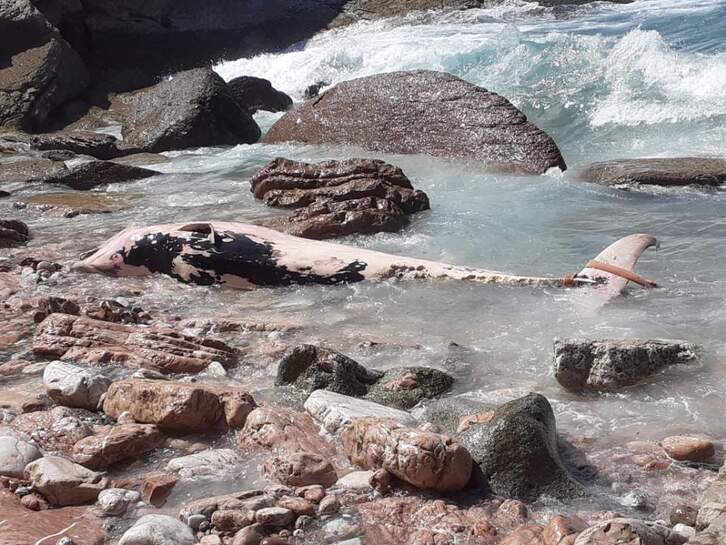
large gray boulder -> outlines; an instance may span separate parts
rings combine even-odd
[[[264,138],[265,143],[299,142],[314,144],[351,145],[378,152],[408,154],[424,154],[477,161],[494,170],[532,174],[540,174],[553,167],[566,168],[564,161],[554,141],[505,98],[447,73],[420,70],[386,73],[340,83],[284,115],[269,131]]]
[[[610,186],[631,185],[637,184],[644,185],[673,186],[698,185],[705,186],[719,186],[726,183],[726,160],[719,158],[693,157],[676,157],[674,158],[651,158],[611,160],[592,164],[579,174],[580,179],[587,182]]]
[[[610,391],[636,384],[651,376],[669,365],[686,363],[696,358],[696,348],[690,342],[675,340],[607,340],[555,339],[553,368],[556,380],[565,388],[574,391],[589,390]]]
[[[43,383],[49,396],[63,406],[94,410],[99,409],[104,395],[111,383],[110,379],[98,373],[67,363],[59,361],[54,361],[45,368],[43,375]]]
[[[171,516],[156,514],[150,514],[142,517],[128,530],[124,533],[117,545],[194,545],[196,540],[192,531],[187,525]]]
[[[102,489],[106,488],[107,480],[102,474],[88,469],[65,458],[57,456],[46,456],[28,464],[24,469],[25,478],[30,481],[33,488],[39,492],[52,504],[56,506],[78,505],[94,502]]]
[[[42,456],[37,447],[31,443],[10,435],[3,435],[0,431],[0,476],[13,477],[11,478],[22,479],[24,474],[24,469],[26,465]]]
[[[564,499],[581,494],[583,490],[562,462],[558,449],[555,415],[547,399],[542,395],[531,393],[526,396],[506,403],[494,409],[468,418],[453,435],[470,453],[495,493],[505,497],[525,501],[533,501],[543,495]]]

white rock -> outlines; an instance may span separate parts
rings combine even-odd
[[[0,436],[0,475],[16,478],[23,478],[25,466],[43,456],[37,447],[30,443],[13,436]]]
[[[43,374],[43,381],[48,395],[60,404],[68,407],[83,408],[91,410],[99,409],[102,397],[112,382],[106,377],[83,368],[59,361],[54,361],[47,366]]]
[[[333,488],[344,489],[359,492],[371,492],[373,489],[370,484],[370,480],[374,473],[373,471],[354,471],[347,474],[342,477],[334,484]]]
[[[169,471],[178,473],[182,478],[192,479],[192,478],[208,476],[217,476],[228,472],[241,463],[241,459],[235,451],[230,449],[213,449],[173,459],[168,462],[166,469]]]
[[[52,504],[58,506],[77,505],[94,502],[102,489],[106,488],[107,480],[102,474],[92,471],[67,459],[57,456],[46,456],[30,463],[25,467],[24,474],[26,479],[30,480],[33,487],[44,496]]]
[[[165,515],[150,514],[141,518],[128,530],[123,535],[117,545],[194,545],[196,541],[191,529],[185,524],[173,517]]]
[[[365,417],[390,418],[405,426],[415,427],[418,423],[414,417],[405,411],[381,405],[367,400],[363,400],[324,390],[316,390],[309,396],[304,405],[306,410],[316,421],[320,422],[324,429],[330,433],[337,434],[346,426],[355,419]]]
[[[140,500],[140,495],[138,492],[121,488],[112,488],[100,491],[97,502],[98,509],[103,516],[119,516],[124,514],[130,505]]]
[[[671,531],[676,534],[680,536],[685,540],[689,540],[694,537],[695,537],[697,532],[695,528],[681,523],[679,523],[672,527]]]

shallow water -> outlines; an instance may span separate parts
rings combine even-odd
[[[181,285],[168,278],[133,280],[71,274],[55,286],[39,286],[38,292],[120,295],[131,285],[142,291],[135,302],[150,311],[167,310],[180,316],[232,316],[303,324],[302,332],[288,335],[285,342],[324,341],[369,366],[434,365],[448,369],[458,377],[457,392],[499,403],[533,390],[545,394],[554,405],[561,431],[588,439],[592,456],[606,457],[628,441],[703,431],[722,441],[726,436],[723,402],[726,391],[726,320],[725,291],[726,191],[691,189],[625,191],[582,184],[575,179],[576,170],[593,161],[621,157],[726,154],[726,1],[649,0],[627,5],[599,5],[556,10],[520,5],[362,24],[323,34],[284,53],[224,63],[216,69],[227,79],[244,74],[264,77],[299,101],[306,86],[322,79],[330,83],[385,71],[420,68],[444,70],[505,95],[557,141],[571,169],[536,177],[516,177],[483,172],[474,166],[424,157],[377,155],[402,167],[416,187],[429,193],[433,209],[418,215],[404,233],[350,238],[344,242],[394,253],[524,274],[562,274],[575,272],[616,238],[639,231],[658,236],[662,248],[645,254],[637,270],[665,287],[652,291],[635,289],[598,311],[569,291],[496,287],[450,282],[388,282],[337,287],[310,287],[243,292]],[[171,162],[153,166],[165,175],[106,189],[140,196],[133,209],[109,215],[62,219],[22,212],[36,235],[30,247],[52,248],[71,256],[89,249],[127,225],[202,219],[253,221],[272,213],[252,198],[247,180],[268,160],[278,155],[301,160],[375,156],[367,152],[342,148],[258,145],[170,153]],[[700,362],[670,369],[643,386],[608,395],[578,396],[565,393],[551,374],[551,341],[557,336],[683,338],[704,346]],[[271,384],[272,369],[250,362],[234,375],[259,387]],[[279,116],[263,114],[257,118],[265,129]],[[595,499],[591,508],[609,507],[609,499]],[[238,333],[232,342],[243,345],[246,335]]]

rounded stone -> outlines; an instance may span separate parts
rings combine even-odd
[[[711,460],[715,454],[715,450],[713,442],[707,439],[697,437],[683,436],[672,436],[664,439],[661,443],[661,445],[668,455],[672,458],[679,461],[704,462]]]

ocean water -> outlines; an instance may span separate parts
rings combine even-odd
[[[555,409],[562,433],[587,439],[592,456],[602,457],[634,439],[658,440],[671,434],[704,432],[719,440],[726,439],[723,411],[726,381],[726,192],[691,188],[621,190],[584,184],[577,180],[577,171],[593,161],[625,157],[726,156],[726,1],[640,0],[626,6],[598,3],[576,8],[547,9],[514,1],[502,7],[444,14],[428,13],[393,20],[369,22],[321,34],[284,52],[225,62],[215,68],[226,80],[243,74],[264,77],[299,102],[307,85],[323,80],[329,84],[380,72],[421,68],[447,71],[506,96],[556,140],[570,169],[533,177],[492,174],[466,164],[420,156],[377,155],[357,149],[290,145],[257,145],[169,153],[170,162],[152,166],[165,174],[145,181],[109,187],[105,191],[137,195],[133,209],[105,216],[80,216],[71,220],[29,215],[36,239],[30,244],[73,255],[92,247],[129,224],[207,219],[253,221],[273,213],[251,197],[248,178],[267,161],[278,156],[307,160],[378,156],[402,167],[415,185],[429,194],[433,209],[417,216],[403,233],[348,238],[342,242],[394,253],[531,275],[576,273],[586,261],[619,237],[642,231],[659,237],[661,248],[644,254],[637,270],[664,287],[649,292],[635,288],[597,311],[568,291],[497,287],[451,282],[388,282],[345,286],[268,289],[246,292],[182,285],[168,278],[134,279],[139,305],[184,316],[223,316],[292,321],[305,326],[287,342],[325,342],[369,366],[432,365],[450,370],[459,379],[454,392],[498,403],[534,390],[548,396]],[[555,337],[631,338],[683,338],[704,347],[700,361],[669,369],[642,385],[615,394],[578,396],[563,391],[552,377],[552,342]],[[131,282],[75,273],[55,287],[38,287],[38,291],[62,289],[115,296]],[[273,368],[241,368],[235,376],[262,386],[271,384]],[[259,114],[258,122],[267,129],[280,115]]]

